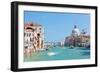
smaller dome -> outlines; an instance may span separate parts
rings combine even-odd
[[[83,35],[87,34],[85,33],[87,32],[83,29],[81,33]]]

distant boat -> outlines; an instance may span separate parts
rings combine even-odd
[[[70,49],[73,49],[74,47],[75,46],[70,46]]]
[[[50,49],[46,48],[45,48],[46,51]]]

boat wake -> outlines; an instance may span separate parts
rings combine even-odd
[[[54,52],[49,52],[48,54],[47,52],[48,56],[53,56],[57,54]]]

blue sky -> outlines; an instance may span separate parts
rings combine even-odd
[[[35,22],[41,24],[44,28],[45,29],[44,32],[45,33],[44,36],[45,40],[48,41],[60,41],[64,39],[65,37],[70,35],[72,31],[74,25],[78,25],[77,26],[80,30],[81,31],[83,29],[85,29],[89,35],[90,31],[90,14],[71,13],[65,13],[51,12],[43,12],[29,11],[24,11],[24,22],[26,23],[31,22]]]

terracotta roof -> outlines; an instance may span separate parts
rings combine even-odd
[[[25,26],[43,26],[37,23],[29,22],[30,23],[25,23]]]

